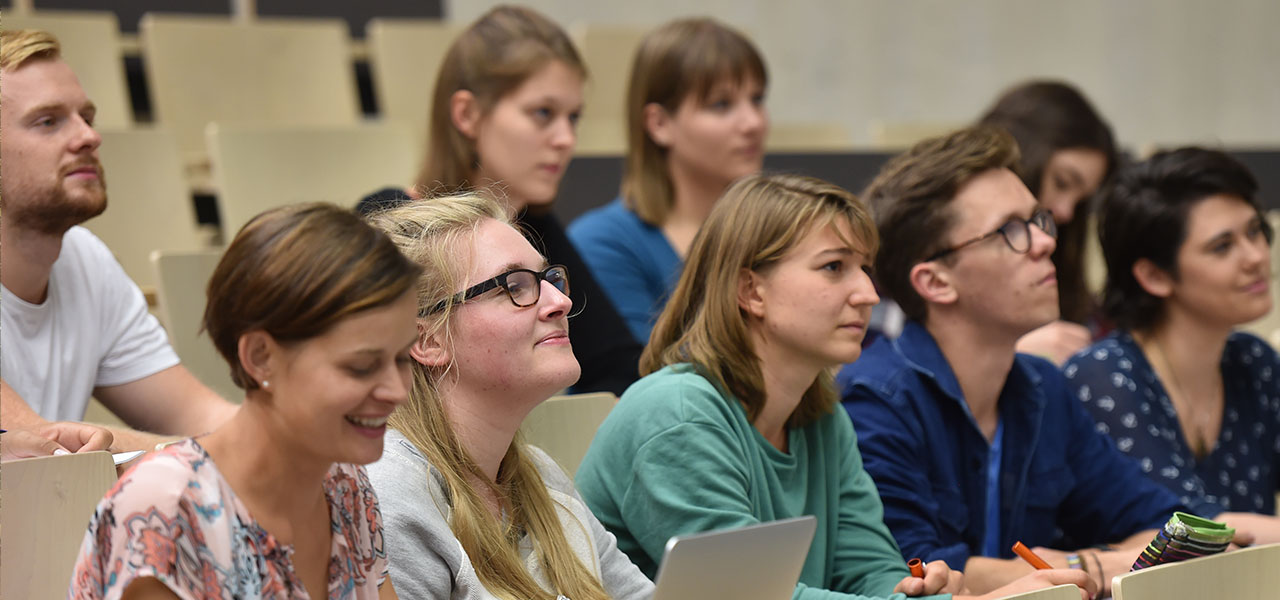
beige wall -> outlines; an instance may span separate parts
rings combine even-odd
[[[973,119],[1004,86],[1031,76],[1065,77],[1079,85],[1109,119],[1123,144],[1221,143],[1233,146],[1280,145],[1280,3],[1273,0],[876,0],[630,0],[524,0],[566,26],[575,21],[651,26],[679,16],[710,14],[750,32],[766,56],[771,72],[769,108],[775,121],[829,120],[846,124],[857,142],[866,143],[871,120],[957,122]],[[449,0],[444,11],[453,20],[470,21],[498,2],[491,0]]]

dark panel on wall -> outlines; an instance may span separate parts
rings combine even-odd
[[[55,0],[34,0],[35,10],[76,10],[111,11],[115,12],[120,23],[121,31],[134,34],[137,30],[139,20],[145,12],[168,12],[223,15],[229,14],[232,0]]]
[[[1263,208],[1271,210],[1280,210],[1280,149],[1265,150],[1227,151],[1252,171],[1256,178],[1259,186],[1258,199]],[[1273,269],[1278,267],[1273,264]]]
[[[297,16],[336,17],[346,19],[350,28],[350,35],[354,38],[363,39],[366,22],[373,17],[430,18],[442,18],[442,0],[363,0],[359,2],[352,2],[348,0],[257,0],[257,8],[259,16]]]
[[[553,208],[558,218],[566,225],[583,212],[610,202],[618,195],[624,162],[621,157],[602,156],[598,157],[579,157],[572,160],[561,182],[559,193]],[[851,152],[843,153],[766,154],[764,169],[768,172],[784,172],[808,175],[827,180],[858,194],[872,180],[882,165],[895,153],[879,152]]]
[[[443,16],[442,0],[364,0],[360,2],[345,0],[257,0],[257,11],[260,16],[292,16],[337,17],[348,21],[352,37],[363,38],[365,25],[371,17],[439,18]],[[36,10],[109,10],[116,13],[124,33],[135,33],[141,15],[146,12],[190,13],[203,14],[229,15],[234,0],[33,0]],[[0,0],[0,7],[8,7],[12,0]]]

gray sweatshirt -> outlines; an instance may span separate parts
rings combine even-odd
[[[443,477],[403,435],[394,430],[388,430],[382,459],[366,467],[381,505],[390,573],[399,598],[406,600],[487,600],[495,598],[481,584],[469,557],[450,529],[449,520],[451,509]],[[616,600],[647,599],[653,595],[653,585],[616,546],[616,540],[591,513],[562,469],[543,450],[529,446],[529,455],[536,464],[557,509],[566,537],[580,561],[599,577],[606,592]],[[548,579],[533,555],[531,539],[526,536],[520,543],[520,550],[529,571],[544,588],[553,592]]]

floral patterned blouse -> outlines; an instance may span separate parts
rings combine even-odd
[[[117,599],[135,578],[155,577],[183,600],[210,599],[310,599],[292,565],[293,547],[281,543],[259,525],[228,484],[204,449],[192,438],[149,456],[124,475],[100,502],[90,522],[72,578],[69,599]],[[326,476],[324,489],[329,506],[331,534],[328,599],[377,599],[379,583],[387,574],[381,515],[376,497],[362,466],[335,463]]]

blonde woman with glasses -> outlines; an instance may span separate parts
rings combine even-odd
[[[545,453],[520,441],[516,431],[532,409],[579,378],[580,369],[569,338],[569,275],[562,265],[550,265],[510,223],[504,208],[485,196],[432,198],[375,214],[370,219],[425,271],[418,285],[418,338],[409,351],[415,363],[409,401],[391,417],[386,453],[369,471],[382,503],[391,568],[401,598],[532,599],[555,600],[559,595],[578,600],[650,597],[653,584],[617,549],[614,537],[604,530],[575,491],[572,481]]]

